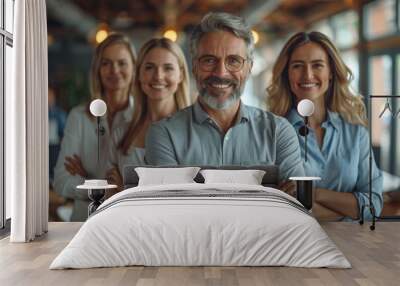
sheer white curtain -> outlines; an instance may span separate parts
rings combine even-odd
[[[6,98],[6,188],[10,188],[12,193],[11,228],[10,242],[25,242],[30,241],[46,232],[48,228],[48,117],[47,95],[48,77],[46,7],[45,0],[19,0],[15,2],[14,35],[14,58],[15,62],[13,76],[14,94]]]

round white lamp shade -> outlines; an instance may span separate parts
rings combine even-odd
[[[97,117],[101,117],[102,116],[106,113],[107,109],[106,103],[102,100],[100,99],[96,99],[91,102],[89,107],[91,114]]]
[[[312,101],[308,99],[303,99],[298,103],[297,110],[300,115],[304,117],[308,117],[312,115],[314,112],[314,105]]]

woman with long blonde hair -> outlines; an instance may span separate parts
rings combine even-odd
[[[132,92],[135,74],[136,54],[129,38],[119,33],[111,33],[106,39],[97,46],[91,63],[90,77],[91,99],[102,98],[107,104],[107,114],[101,118],[100,141],[100,158],[99,162],[95,159],[97,155],[97,124],[95,118],[89,113],[89,102],[73,108],[68,115],[60,152],[55,169],[54,187],[55,191],[64,197],[75,200],[71,221],[83,221],[87,218],[89,201],[87,193],[83,191],[76,191],[76,186],[83,184],[85,179],[93,178],[98,179],[105,178],[105,167],[102,163],[106,160],[111,131],[130,121],[132,117],[133,103]]]
[[[308,151],[308,161],[303,164],[307,176],[320,176],[322,180],[316,182],[314,204],[316,213],[320,212],[321,216],[349,217],[355,219],[361,215],[362,206],[368,206],[369,146],[369,138],[366,126],[366,109],[362,97],[351,91],[350,84],[353,77],[350,70],[341,58],[339,52],[327,36],[319,32],[300,32],[291,37],[284,46],[278,57],[273,69],[272,81],[267,90],[267,105],[270,111],[278,115],[286,117],[298,132],[303,124],[303,118],[297,113],[296,106],[302,99],[309,99],[314,103],[315,111],[309,118]],[[372,184],[373,195],[372,200],[377,216],[382,210],[382,174],[373,161]],[[370,209],[366,207],[363,214],[365,218],[371,219]],[[304,136],[298,135],[303,154],[304,152]]]
[[[107,174],[109,181],[121,186],[122,182],[121,174],[125,165],[132,164],[140,165],[144,164],[144,151],[145,137],[150,124],[172,115],[177,111],[183,109],[191,104],[191,99],[189,93],[189,84],[188,67],[183,52],[179,46],[167,38],[154,38],[145,43],[142,47],[139,53],[136,68],[136,75],[134,86],[134,99],[135,103],[133,117],[129,123],[115,130],[112,137],[112,145],[110,145],[108,162],[109,170]]]

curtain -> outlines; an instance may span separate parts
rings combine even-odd
[[[6,187],[11,189],[11,231],[10,242],[28,242],[48,231],[48,105],[47,101],[48,79],[46,5],[44,0],[19,0],[15,2],[14,33],[14,57],[13,86],[14,94],[6,98]]]

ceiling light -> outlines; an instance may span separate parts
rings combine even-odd
[[[163,35],[164,38],[167,38],[174,42],[176,41],[178,36],[176,31],[172,29],[169,29],[165,31]]]
[[[49,33],[47,38],[48,46],[52,46],[53,45],[55,41],[54,37],[50,34]]]
[[[254,39],[254,44],[257,44],[259,41],[259,33],[257,31],[253,30],[251,31]]]
[[[103,29],[99,29],[96,34],[96,40],[97,44],[99,44],[104,40],[107,38],[108,34],[107,30]]]

